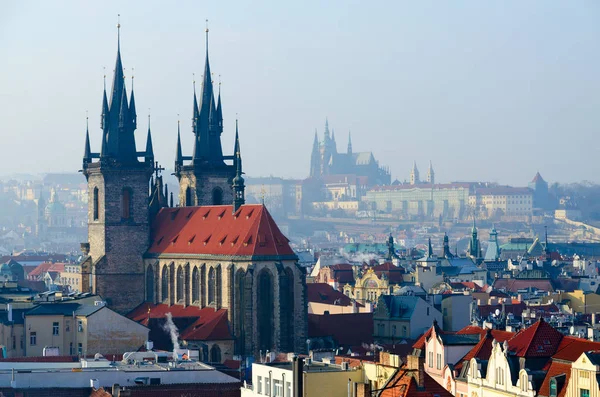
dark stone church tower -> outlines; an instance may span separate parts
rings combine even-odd
[[[146,152],[137,152],[134,134],[137,127],[137,118],[133,88],[133,79],[129,100],[127,95],[121,58],[119,41],[115,70],[109,104],[105,85],[101,115],[102,141],[100,153],[92,153],[88,131],[86,138],[82,170],[88,182],[88,243],[82,245],[86,257],[83,262],[84,282],[86,289],[105,298],[114,310],[125,312],[144,300],[144,274],[143,255],[149,245],[149,210],[148,199],[149,181],[153,171],[154,156],[152,150],[151,138],[149,132]]]
[[[209,63],[208,50],[208,28],[206,34],[206,59],[200,98],[200,104],[197,100],[195,89],[193,103],[193,119],[194,147],[192,156],[183,156],[180,137],[178,132],[175,165],[175,174],[180,182],[179,200],[180,206],[219,205],[234,202],[234,193],[232,187],[232,181],[236,174],[237,160],[235,155],[237,148],[237,139],[233,155],[224,156],[221,144],[221,135],[223,131],[223,121],[220,89],[216,101]],[[224,160],[232,160],[233,164],[226,164]],[[184,165],[183,161],[191,161],[191,163]]]

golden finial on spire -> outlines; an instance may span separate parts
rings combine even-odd
[[[118,33],[118,49],[120,52],[120,26],[121,28],[120,19],[120,14],[118,14],[118,21],[117,25]]]
[[[208,19],[205,20],[206,25],[205,32],[207,33],[209,32],[208,23]]]

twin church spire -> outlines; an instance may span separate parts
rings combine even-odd
[[[235,201],[235,207],[244,203],[244,186],[237,120],[234,153],[230,155],[223,155],[221,136],[223,132],[223,117],[220,84],[217,92],[214,87],[210,66],[208,50],[208,29],[206,29],[206,51],[204,72],[200,93],[197,97],[194,83],[192,128],[194,136],[193,152],[188,156],[183,155],[180,126],[178,120],[177,143],[175,161],[175,173],[180,183],[179,199],[180,205],[193,205],[222,204]],[[108,169],[147,169],[150,173],[160,167],[155,163],[149,115],[146,146],[145,151],[136,151],[135,132],[137,128],[137,114],[132,75],[130,94],[128,96],[121,53],[119,23],[118,28],[117,54],[111,90],[107,91],[105,75],[101,117],[102,140],[100,153],[91,152],[89,133],[87,128],[83,162],[83,171],[87,176],[89,168]]]
[[[148,134],[147,152],[137,152],[134,133],[137,128],[137,116],[132,76],[131,94],[128,98],[125,81],[125,77],[120,49],[120,24],[118,24],[118,38],[117,55],[109,101],[107,93],[105,76],[101,115],[102,140],[100,153],[92,153],[89,143],[89,130],[86,134],[86,140],[83,163],[85,169],[92,163],[92,159],[99,158],[102,165],[134,166],[152,165],[153,157],[150,130]],[[144,157],[146,161],[140,162],[137,157]]]

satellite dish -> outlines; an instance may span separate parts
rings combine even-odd
[[[500,313],[500,311],[501,310],[497,309],[495,311],[495,316],[498,317],[499,317]]]

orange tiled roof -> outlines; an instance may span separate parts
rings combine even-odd
[[[550,365],[547,372],[543,382],[539,390],[538,395],[544,396],[548,396],[550,395],[549,391],[550,381],[551,378],[558,375],[565,374],[565,381],[563,385],[561,391],[560,389],[556,397],[563,397],[565,396],[571,372],[571,363],[566,363],[558,362],[553,360]]]
[[[261,256],[295,258],[295,254],[289,245],[289,241],[280,230],[264,205],[243,205],[234,214],[232,205],[162,208],[155,218],[152,227],[152,241],[148,254],[190,254],[252,257]]]
[[[519,332],[508,341],[508,349],[514,353],[517,357],[551,357],[556,352],[559,345],[563,338],[562,334],[542,319],[541,319],[529,327]]]

